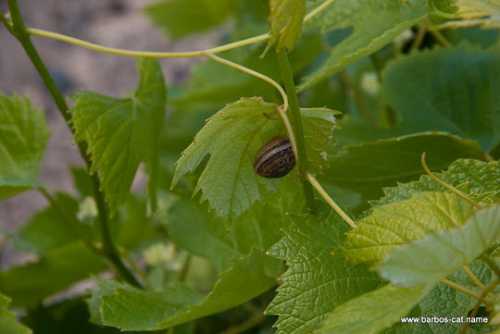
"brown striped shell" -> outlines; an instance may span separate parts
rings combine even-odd
[[[257,174],[263,177],[270,178],[278,178],[286,176],[294,167],[296,162],[292,147],[290,141],[286,138],[282,137],[273,138],[273,139],[261,148],[254,163],[254,169]]]

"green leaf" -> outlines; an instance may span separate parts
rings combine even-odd
[[[282,284],[278,289],[278,293],[268,308],[267,313],[279,316],[276,326],[279,334],[290,334],[311,333],[332,310],[346,301],[374,288],[380,283],[378,277],[363,266],[354,266],[347,263],[339,248],[342,241],[345,229],[342,222],[337,219],[328,219],[322,222],[315,218],[298,217],[289,229],[285,229],[285,237],[271,249],[271,254],[280,259],[284,259],[289,267],[282,279]]]
[[[336,124],[336,117],[339,113],[326,108],[303,108],[302,113],[303,115],[302,120],[304,128],[304,136],[306,145],[306,149],[308,156],[309,164],[316,174],[321,174],[325,173],[330,164],[331,156],[328,149],[333,146],[334,138],[334,131]]]
[[[326,174],[325,179],[340,187],[353,190],[364,194],[367,199],[375,199],[382,195],[382,188],[401,182],[410,181],[423,173],[420,159],[423,152],[427,152],[428,164],[432,170],[441,170],[447,168],[450,163],[460,158],[470,158],[481,159],[483,155],[477,143],[471,142],[449,134],[432,132],[434,133],[423,133],[353,145],[346,145],[333,152],[329,162],[331,167]]]
[[[128,250],[134,250],[141,247],[141,245],[151,242],[159,238],[157,228],[154,224],[153,219],[148,212],[147,204],[145,200],[131,195],[127,199],[119,213],[111,223],[112,225],[113,238],[118,246]],[[100,226],[94,226],[97,228]],[[99,238],[100,241],[100,233]]]
[[[89,314],[86,303],[81,297],[77,296],[76,298],[66,299],[57,301],[48,305],[38,305],[35,309],[31,309],[23,318],[23,322],[29,325],[33,332],[37,334],[65,333],[78,334],[122,334],[119,330],[108,327],[97,326],[89,322]],[[179,334],[181,333],[175,332],[172,334]],[[183,333],[186,334],[194,334],[192,333]]]
[[[155,330],[164,329],[215,313],[223,311],[243,303],[265,292],[275,284],[275,280],[267,276],[262,270],[268,260],[265,255],[257,251],[236,261],[231,268],[222,274],[212,290],[206,297],[201,298],[190,290],[169,289],[161,292],[146,291],[112,283],[101,285],[97,290],[93,292],[93,296],[89,303],[93,320],[103,325],[115,327],[125,330]]]
[[[178,198],[174,202],[168,209],[163,220],[167,226],[169,237],[179,247],[189,251],[191,254],[204,257],[210,260],[218,271],[228,267],[231,263],[239,254],[228,236],[224,223],[213,217],[199,205],[190,200]]]
[[[154,191],[151,186],[156,181],[158,164],[158,141],[164,117],[166,98],[166,88],[159,62],[148,60],[141,60],[138,66],[140,77],[138,88],[131,97],[118,99],[104,96],[94,93],[81,93],[76,96],[75,106],[72,110],[74,127],[78,139],[86,142],[92,159],[92,171],[98,174],[102,184],[101,187],[113,213],[126,198],[140,163],[144,162],[150,172],[150,191],[152,201],[154,201]]]
[[[270,90],[268,84],[259,79],[234,70],[234,69],[212,61],[205,61],[193,66],[189,80],[181,86],[179,94],[172,98],[172,103],[185,114],[185,108],[196,108],[195,112],[199,113],[199,109],[213,112],[230,103],[237,97],[261,96],[267,101],[278,102],[279,98],[272,89]],[[279,77],[279,68],[276,57],[270,57],[261,58],[262,48],[244,49],[236,49],[224,54],[224,58],[248,67],[272,78]],[[298,43],[296,48],[289,56],[294,72],[298,73],[302,71],[313,62],[323,49],[323,45],[320,35],[316,33],[308,33]],[[315,106],[324,104],[311,104]]]
[[[195,255],[209,259],[218,272],[226,270],[236,258],[248,255],[256,249],[265,252],[282,237],[281,230],[287,226],[288,222],[287,215],[297,212],[302,212],[304,206],[297,203],[302,199],[301,189],[296,187],[295,183],[285,183],[278,188],[276,193],[267,195],[262,202],[256,205],[239,217],[229,222],[209,213],[206,205],[200,205],[187,198],[175,197],[158,220],[165,224],[169,233],[169,237],[178,247],[186,250]],[[268,269],[269,276],[274,276],[277,267],[273,261],[272,265]],[[273,217],[271,225],[269,222],[269,217]]]
[[[385,97],[390,106],[401,114],[401,126],[413,131],[437,130],[450,132],[465,138],[470,138],[480,142],[483,149],[489,151],[500,142],[500,98],[496,92],[500,89],[500,63],[498,53],[494,52],[464,47],[457,48],[439,48],[432,51],[412,54],[395,61],[384,71],[384,82],[383,89]]]
[[[500,236],[500,206],[497,205],[477,211],[465,222],[457,220],[457,228],[429,235],[424,238],[402,246],[392,251],[380,266],[379,271],[383,277],[398,285],[411,286],[436,282],[470,263],[488,249],[499,244]]]
[[[302,32],[303,21],[306,14],[306,0],[270,0],[270,12],[271,38],[269,44],[271,46],[276,44],[276,48],[278,51],[284,49],[291,50],[294,48],[295,44]]]
[[[456,290],[442,283],[440,283],[426,295],[419,304],[419,308],[422,316],[453,317],[467,316],[476,303],[477,299]],[[475,260],[470,267],[477,277],[485,284],[489,284],[494,276],[489,268],[485,265]],[[449,333],[457,333],[462,324],[458,323],[428,323],[432,334]],[[474,290],[476,287],[470,280],[465,272],[460,271],[450,276],[450,280]]]
[[[459,8],[459,12],[462,12],[466,13],[471,11],[475,12],[479,11],[486,15],[497,15],[500,11],[500,2],[497,0],[456,0],[457,4]]]
[[[203,32],[224,22],[234,8],[234,0],[192,0],[188,1],[182,0],[164,0],[147,6],[145,10],[155,24],[167,32],[172,38],[180,38],[194,33]]]
[[[17,320],[15,314],[14,314],[8,310],[9,305],[11,301],[10,299],[0,294],[0,332],[7,334],[31,334],[32,332],[30,329],[20,324]]]
[[[393,250],[398,247],[423,238],[433,232],[450,229],[464,224],[474,210],[472,205],[454,194],[438,192],[429,192],[416,195],[407,200],[374,208],[370,214],[358,222],[358,227],[349,232],[345,248],[346,256],[354,262],[380,262]]]
[[[43,254],[49,251],[80,240],[83,236],[85,226],[79,223],[76,218],[78,211],[78,202],[68,195],[61,193],[54,196],[55,205],[52,205],[38,212],[16,233],[17,243],[22,248],[39,254]],[[85,232],[90,233],[90,227],[88,226]]]
[[[429,0],[429,6],[431,10],[436,10],[443,13],[450,14],[456,13],[458,10],[457,0]]]
[[[0,200],[13,196],[21,192],[32,188],[38,186],[38,177],[41,161],[43,157],[49,134],[43,113],[39,110],[32,106],[29,100],[19,97],[8,97],[0,94]]]
[[[233,217],[240,215],[267,192],[281,181],[265,179],[256,175],[253,168],[254,160],[258,151],[268,140],[279,135],[285,136],[285,131],[281,122],[277,117],[277,105],[265,102],[259,98],[244,98],[237,102],[229,105],[210,118],[202,130],[198,133],[193,142],[183,153],[177,164],[174,178],[172,183],[174,187],[184,175],[195,170],[204,160],[208,154],[210,157],[198,181],[195,192],[202,191],[201,201],[207,200],[218,216]],[[309,112],[303,109],[303,117],[310,120],[304,122],[305,126],[312,127],[307,131],[317,131],[314,142],[309,141],[308,145],[316,144],[324,139],[319,138],[319,134],[326,134],[324,126],[329,126],[332,130],[335,123],[334,112],[326,110]],[[325,148],[315,147],[316,154],[311,154],[317,160]],[[331,137],[331,130],[327,139],[323,142],[327,142]],[[283,179],[293,178],[293,173]]]
[[[322,324],[320,330],[316,331],[317,334],[343,333],[356,334],[376,334],[395,323],[400,321],[403,316],[407,315],[410,311],[429,291],[429,287],[423,286],[419,286],[411,288],[405,288],[399,287],[389,284],[384,287],[362,295],[334,309],[334,310]]]
[[[46,254],[35,261],[18,267],[14,267],[5,271],[0,271],[0,291],[11,297],[15,306],[34,306],[45,298],[62,290],[76,282],[98,273],[107,267],[104,260],[91,251],[82,242],[75,242],[47,252]]]
[[[461,159],[452,163],[446,171],[436,174],[440,179],[462,191],[477,202],[490,203],[500,200],[500,162],[496,161],[490,162],[468,159]],[[378,200],[372,202],[372,206],[378,206],[408,199],[413,196],[421,192],[430,191],[445,191],[446,189],[435,181],[430,176],[424,175],[417,181],[398,184],[398,186],[384,189],[385,196]]]
[[[324,34],[337,30],[349,30],[349,35],[333,47],[328,58],[322,63],[320,67],[305,79],[299,89],[304,90],[324,79],[329,77],[361,58],[377,51],[390,42],[402,32],[425,18],[427,14],[427,0],[411,0],[407,1],[395,0],[368,0],[364,1],[336,0],[323,14],[315,18],[311,24],[321,28]],[[322,2],[314,1],[315,5]]]

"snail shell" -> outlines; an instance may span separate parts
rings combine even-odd
[[[290,141],[286,138],[282,137],[272,138],[270,142],[263,146],[257,155],[254,165],[254,169],[257,174],[263,177],[270,178],[278,178],[286,176],[294,167],[296,162],[292,147]]]

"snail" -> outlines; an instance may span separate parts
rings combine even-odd
[[[254,163],[254,171],[260,176],[268,178],[278,178],[286,176],[294,167],[296,162],[291,144],[288,138],[282,137],[277,137],[272,139],[260,149],[259,153],[258,153]]]

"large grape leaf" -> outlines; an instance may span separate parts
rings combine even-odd
[[[477,143],[444,133],[427,132],[400,137],[380,140],[366,143],[342,146],[334,151],[329,159],[330,167],[325,175],[325,179],[335,185],[361,193],[368,199],[374,200],[382,195],[382,188],[414,179],[423,173],[420,159],[422,152],[427,152],[428,164],[432,170],[441,170],[447,168],[450,163],[460,158],[468,158],[481,159],[483,155]]]
[[[147,6],[145,10],[155,24],[166,31],[172,38],[179,38],[184,37],[193,33],[203,32],[222,23],[227,18],[234,8],[236,2],[232,0],[162,0]]]
[[[316,333],[319,334],[340,333],[361,334],[376,334],[389,327],[393,324],[400,321],[402,317],[408,314],[411,310],[430,290],[430,286],[422,285],[410,288],[404,288],[390,284],[379,289],[362,295],[343,304],[336,308],[327,318]]]
[[[270,0],[270,18],[271,34],[270,45],[276,44],[276,49],[278,50],[285,49],[292,50],[302,31],[302,26],[306,11],[306,0]]]
[[[26,99],[18,97],[8,97],[0,94],[0,200],[18,194],[18,193],[37,186],[40,165],[47,142],[48,138],[48,131],[43,113],[31,105],[30,101]]]
[[[398,285],[410,286],[434,283],[463,267],[469,264],[489,248],[500,245],[500,206],[496,205],[478,211],[465,221],[457,221],[456,228],[431,234],[422,239],[401,246],[390,253],[379,267],[379,273],[385,278]]]
[[[437,49],[427,52],[413,54],[395,61],[389,65],[384,73],[383,91],[388,104],[401,115],[401,126],[410,131],[440,130],[456,134],[464,138],[470,138],[480,142],[483,149],[489,151],[500,142],[500,97],[497,93],[500,89],[500,60],[498,52],[475,49],[468,47],[459,47],[456,48]]]
[[[391,41],[403,31],[425,18],[428,12],[427,0],[367,0],[363,1],[343,0],[337,0],[321,15],[317,16],[311,23],[312,26],[320,27],[325,34],[340,29],[348,30],[349,34],[345,39],[333,46],[329,56],[320,67],[307,77],[299,89],[303,90],[336,73],[349,64],[380,49]],[[319,0],[313,4],[320,4]]]
[[[466,194],[477,202],[491,203],[500,200],[500,162],[497,161],[487,162],[469,159],[459,159],[451,164],[447,170],[441,173],[436,174],[440,179],[455,187]],[[407,183],[401,183],[394,187],[384,189],[384,197],[372,202],[372,206],[378,206],[408,199],[413,196],[421,192],[430,191],[445,191],[446,189],[427,175],[423,175],[419,180]]]
[[[243,303],[257,296],[272,287],[275,283],[275,279],[269,277],[263,270],[270,259],[259,251],[255,251],[250,254],[235,261],[231,267],[222,273],[211,292],[206,297],[201,297],[190,289],[167,289],[160,292],[139,290],[132,287],[111,282],[100,285],[93,293],[89,306],[93,320],[100,324],[119,328],[123,330],[157,330],[167,328],[215,313],[223,311]]]
[[[0,294],[0,332],[7,334],[30,334],[33,332],[26,327],[20,324],[17,320],[15,314],[9,311],[8,307],[10,303],[10,299]]]
[[[137,170],[141,162],[145,163],[150,174],[149,190],[153,201],[158,168],[158,144],[160,133],[164,118],[166,99],[166,88],[161,68],[158,62],[150,60],[141,60],[138,65],[140,77],[137,90],[130,97],[118,99],[89,92],[77,94],[75,98],[75,105],[72,111],[72,120],[78,139],[86,142],[92,159],[92,171],[99,175],[105,198],[114,213],[118,206],[125,201]]]
[[[414,196],[407,200],[381,206],[374,208],[370,214],[358,222],[357,228],[349,231],[345,250],[347,257],[355,262],[378,262],[383,260],[393,249],[412,241],[421,239],[430,233],[453,228],[464,224],[469,217],[474,213],[474,207],[468,202],[454,194],[441,192],[426,192]]]
[[[259,98],[244,98],[229,105],[210,118],[194,139],[193,143],[185,150],[177,163],[173,184],[174,187],[184,175],[195,170],[204,160],[208,154],[210,157],[198,181],[195,192],[202,191],[202,201],[206,200],[219,216],[228,217],[234,217],[239,215],[260,199],[267,190],[275,186],[279,181],[274,180],[270,181],[257,176],[252,168],[257,153],[264,143],[278,135],[287,135],[277,115],[277,105],[265,102]],[[313,162],[324,161],[324,156],[322,152],[327,148],[317,147],[318,143],[326,144],[329,140],[335,124],[335,112],[325,109],[304,109],[302,113],[304,120],[305,131],[316,132],[316,136],[306,138],[306,146]],[[291,173],[285,180],[295,175]],[[320,138],[326,135],[326,141]]]
[[[279,316],[276,326],[279,334],[285,333],[289,334],[310,333],[321,323],[334,308],[350,299],[375,288],[379,283],[378,277],[361,265],[352,265],[347,263],[340,249],[345,229],[343,223],[337,219],[330,218],[323,222],[314,217],[295,217],[289,229],[285,229],[285,237],[271,249],[271,254],[280,259],[284,259],[289,268],[282,278],[283,283],[278,289],[278,293],[268,308],[267,313]]]

